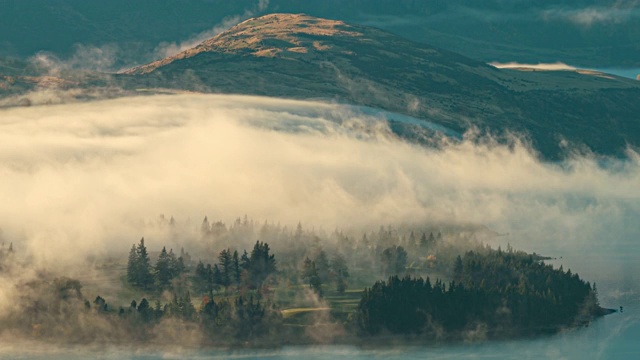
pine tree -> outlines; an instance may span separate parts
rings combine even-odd
[[[136,277],[136,281],[137,285],[141,287],[145,290],[151,288],[154,280],[151,271],[151,266],[149,256],[146,247],[144,243],[144,238],[142,238],[139,244],[136,249],[137,256]]]
[[[250,262],[251,262],[248,254],[246,250],[244,250],[242,257],[241,255],[240,265],[243,270],[249,270],[250,266]]]
[[[453,277],[454,281],[460,282],[462,278],[463,274],[463,263],[461,258],[459,254],[455,261],[453,271]]]
[[[428,248],[431,249],[432,249],[436,242],[435,236],[434,235],[432,231],[429,236],[428,243]]]
[[[159,290],[164,290],[169,286],[173,276],[171,269],[170,258],[164,246],[155,265],[155,275],[157,282]]]
[[[138,256],[135,244],[133,244],[131,249],[129,255],[127,266],[127,282],[132,285],[137,285],[137,276]]]
[[[336,289],[338,293],[343,294],[346,290],[347,284],[345,280],[349,276],[348,269],[345,259],[338,253],[333,259],[331,263],[331,268],[336,277]]]
[[[421,249],[422,250],[426,250],[428,247],[429,246],[427,238],[425,233],[422,233],[422,235],[420,239],[419,245]]]
[[[302,278],[307,280],[310,279],[314,272],[313,268],[312,267],[312,261],[307,257],[306,257],[303,264]]]
[[[257,241],[251,253],[249,260],[249,275],[252,287],[259,288],[267,278],[276,271],[276,263],[275,256],[269,253],[270,249],[268,244]]]
[[[311,266],[309,280],[309,285],[312,290],[314,290],[319,297],[323,297],[322,285],[322,281],[319,275],[318,276],[317,268],[315,262],[311,261]]]
[[[231,283],[232,273],[231,275],[232,269],[232,260],[230,250],[226,249],[221,251],[218,257],[219,262],[220,266],[221,276],[221,285],[228,287]]]
[[[326,283],[329,279],[329,263],[327,254],[321,249],[314,261],[316,265],[317,273],[323,283]]]
[[[202,262],[200,260],[196,266],[194,279],[196,289],[201,292],[207,292],[211,290],[210,283],[211,279],[210,268],[209,264],[209,272]]]
[[[415,235],[413,231],[411,231],[409,236],[408,243],[410,248],[415,248],[416,244],[416,240]]]
[[[214,286],[223,286],[223,276],[218,265],[219,264],[215,264],[213,269],[213,273],[212,278],[213,276],[213,282]]]
[[[208,220],[206,216],[205,217],[201,225],[201,234],[204,236],[210,235],[209,234],[211,230],[211,227]]]
[[[190,293],[188,290],[187,292],[182,300],[182,315],[185,320],[192,320],[196,312],[195,308],[192,303],[191,300]]]
[[[236,286],[240,285],[241,271],[239,256],[237,250],[234,250],[233,256],[232,259],[232,270],[233,280]]]

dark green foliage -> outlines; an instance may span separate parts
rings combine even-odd
[[[309,286],[318,296],[322,297],[323,295],[322,286],[323,282],[321,277],[319,275],[318,269],[315,261],[311,261],[307,256],[304,261],[302,271],[301,278],[307,282]]]
[[[234,250],[232,258],[232,273],[231,271],[232,276],[232,280],[237,287],[240,284],[241,276],[241,269],[239,257],[237,250]]]
[[[226,249],[221,251],[218,257],[218,262],[220,269],[220,275],[219,284],[222,286],[227,287],[231,284],[233,276],[232,271],[233,264],[232,263],[232,257],[231,253],[229,249]]]
[[[510,336],[553,332],[563,327],[572,325],[576,322],[588,320],[600,312],[595,294],[590,285],[571,273],[556,269],[527,254],[497,251],[490,251],[485,254],[470,251],[454,263],[456,277],[460,278],[459,282],[451,282],[448,287],[439,280],[432,286],[429,280],[393,276],[386,282],[378,282],[371,288],[365,290],[358,308],[358,318],[361,329],[370,334],[375,334],[385,329],[393,333],[404,334],[427,333],[437,328],[456,333],[478,323],[486,324],[491,329],[499,329]]]
[[[218,256],[218,262],[212,268],[210,264],[205,265],[201,261],[197,264],[193,278],[195,289],[201,293],[207,293],[218,287],[224,287],[225,291],[230,286],[255,288],[260,288],[263,284],[276,270],[276,265],[275,256],[270,253],[269,244],[257,241],[250,255],[245,249],[241,257],[237,250],[223,249]]]
[[[324,283],[328,282],[329,278],[329,272],[330,268],[327,254],[322,249],[320,251],[314,260],[315,266],[316,266],[317,274],[322,282]]]
[[[334,273],[339,276],[345,278],[349,277],[349,273],[348,268],[346,261],[342,255],[338,254],[336,254],[331,263],[331,268]]]
[[[150,304],[146,298],[143,298],[138,306],[137,310],[140,315],[140,317],[143,322],[147,322],[151,321],[154,317],[154,311],[151,307]]]
[[[170,259],[170,258],[164,246],[161,252],[155,265],[155,275],[157,283],[158,289],[162,290],[167,288],[170,284],[171,280],[173,276]]]
[[[405,274],[408,258],[407,253],[402,246],[395,246],[395,245],[384,250],[381,255],[381,260],[384,274],[388,276],[392,275],[401,274]]]
[[[127,280],[132,285],[146,290],[151,289],[154,281],[152,270],[148,253],[144,242],[144,238],[142,238],[137,246],[132,247],[129,256],[129,260],[127,266]]]
[[[263,242],[257,241],[251,253],[248,266],[248,274],[251,288],[259,288],[269,276],[276,272],[276,263],[275,256],[269,253],[270,249],[268,244]]]
[[[214,301],[213,294],[211,291],[203,300],[204,305],[201,310],[201,318],[203,322],[210,322],[214,321],[217,315],[218,311],[216,303]]]
[[[248,299],[241,296],[236,299],[234,305],[235,310],[233,322],[233,326],[235,330],[236,338],[243,339],[249,339],[256,336],[256,334],[260,329],[266,313],[265,308],[261,303],[260,300],[254,300],[254,296],[250,296]]]
[[[167,305],[167,309],[166,312],[171,316],[185,320],[190,321],[195,319],[197,314],[196,310],[191,300],[190,292],[186,292],[185,296],[179,296],[174,293],[173,299],[171,303]]]
[[[94,301],[96,311],[100,311],[105,312],[108,310],[108,306],[105,299],[98,295]]]
[[[309,285],[319,297],[323,297],[322,282],[322,278],[319,276],[315,262],[311,261],[311,267],[309,273]]]
[[[171,275],[172,279],[180,276],[185,270],[184,260],[182,256],[176,258],[175,254],[174,254],[172,249],[171,248],[168,255],[169,259],[169,272]]]
[[[65,277],[61,277],[55,279],[53,283],[54,288],[58,298],[62,300],[75,299],[82,299],[82,294],[81,290],[82,286],[81,283],[77,280]]]
[[[303,279],[307,280],[317,272],[315,269],[315,265],[313,264],[312,266],[312,261],[307,257],[306,257],[303,264],[302,277]]]
[[[246,250],[244,250],[242,257],[241,255],[240,266],[242,270],[247,270],[248,272],[250,265],[250,259],[248,254]]]
[[[347,284],[345,279],[350,276],[349,275],[348,269],[345,258],[338,253],[333,259],[331,263],[331,270],[335,277],[336,289],[338,293],[343,294],[346,290]]]
[[[204,265],[200,260],[196,266],[195,273],[193,281],[196,291],[200,293],[207,293],[213,290],[214,281],[214,277],[213,270],[210,264]]]
[[[219,286],[223,284],[223,276],[218,265],[219,264],[215,264],[212,273],[213,274],[212,277],[214,286]]]
[[[454,281],[458,281],[458,282],[462,280],[463,272],[463,265],[461,257],[458,255],[454,263],[453,272],[453,277]]]
[[[127,268],[127,282],[132,285],[136,283],[137,279],[137,269],[138,257],[135,244],[133,244],[130,251],[128,259]]]

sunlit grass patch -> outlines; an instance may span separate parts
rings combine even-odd
[[[285,319],[296,315],[306,313],[324,311],[328,311],[332,309],[328,307],[315,307],[313,308],[296,308],[280,310],[282,315]]]

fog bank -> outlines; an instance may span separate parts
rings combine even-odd
[[[636,217],[640,210],[640,156],[631,152],[627,161],[610,160],[605,168],[592,158],[575,158],[560,164],[541,163],[517,138],[508,147],[489,141],[462,140],[434,150],[403,142],[391,132],[385,120],[345,105],[226,95],[162,95],[73,104],[0,110],[0,223],[5,241],[13,241],[18,250],[48,265],[78,261],[83,256],[112,250],[125,251],[142,236],[147,236],[150,247],[161,246],[160,235],[151,225],[160,213],[196,230],[204,216],[229,222],[247,213],[251,218],[312,227],[354,229],[411,223],[481,224],[508,236],[494,239],[527,250],[581,248],[605,242],[613,251],[634,245],[640,235]]]

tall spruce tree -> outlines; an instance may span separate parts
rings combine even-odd
[[[232,258],[232,274],[233,279],[232,279],[236,286],[240,285],[241,275],[241,270],[239,256],[237,250],[234,250]]]
[[[158,287],[159,290],[163,290],[169,287],[170,284],[173,277],[169,255],[164,246],[155,265],[155,275]]]
[[[151,271],[152,271],[150,260],[147,249],[144,243],[144,236],[138,245],[136,249],[137,256],[136,275],[136,285],[146,290],[151,288],[153,284],[154,279]]]
[[[229,249],[224,249],[219,253],[218,259],[220,267],[221,275],[221,285],[227,287],[231,284],[232,274],[232,259],[231,254]]]
[[[137,273],[138,259],[138,255],[135,244],[133,244],[130,251],[128,259],[127,268],[127,282],[131,285],[137,285]]]
[[[251,283],[251,286],[256,288],[260,287],[267,278],[276,271],[276,263],[275,256],[269,253],[270,249],[267,243],[256,241],[249,260],[249,275]]]

